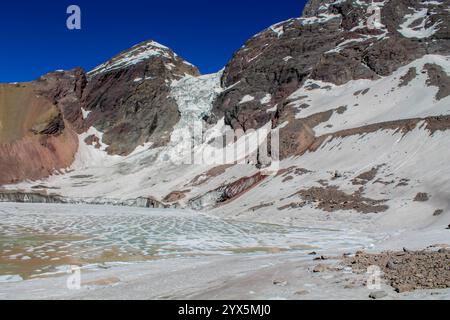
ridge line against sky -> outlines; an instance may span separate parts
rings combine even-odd
[[[223,68],[233,55],[249,38],[273,24],[300,15],[307,0],[284,0],[280,1],[256,0],[230,0],[224,1],[198,0],[188,1],[174,0],[169,2],[160,0],[156,1],[128,0],[125,5],[116,1],[98,0],[94,1],[82,0],[67,1],[63,0],[39,1],[24,0],[20,2],[4,2],[0,14],[0,33],[4,48],[0,52],[0,83],[11,82],[31,81],[48,72],[60,69],[66,70],[79,66],[87,71],[104,62],[120,52],[146,40],[154,40],[169,47],[181,56],[198,67],[203,74],[215,72]],[[72,3],[81,7],[82,30],[68,30],[66,26],[67,15],[66,10]]]

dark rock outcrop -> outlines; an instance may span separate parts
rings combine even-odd
[[[190,200],[189,199],[188,205],[191,209],[202,210],[215,207],[224,204],[229,201],[233,201],[248,191],[253,188],[268,177],[259,172],[253,176],[245,177],[231,183],[222,186],[205,194]]]
[[[327,212],[333,212],[342,210],[346,211],[351,210],[361,213],[377,213],[386,211],[389,207],[385,204],[386,200],[375,200],[363,196],[361,189],[351,194],[346,193],[334,186],[329,186],[325,187],[312,187],[295,193],[304,200],[303,205],[309,204],[313,204],[320,209]]]
[[[441,66],[434,64],[426,64],[424,67],[428,74],[428,79],[427,84],[430,86],[434,86],[439,89],[436,95],[436,99],[439,100],[446,98],[450,95],[450,76],[445,72]]]
[[[323,24],[304,25],[300,19],[292,19],[272,27],[253,37],[238,51],[234,55],[232,59],[226,66],[222,80],[222,87],[227,88],[216,100],[213,111],[217,117],[225,116],[226,123],[231,125],[235,129],[256,129],[274,119],[274,113],[267,113],[267,109],[281,103],[285,98],[298,89],[311,72],[312,67],[317,63],[322,53],[333,49],[340,35],[340,19],[333,19]],[[271,94],[271,100],[266,105],[260,102],[267,94]],[[247,95],[255,99],[246,103],[243,99]]]
[[[83,119],[81,99],[85,86],[86,88],[87,81],[85,72],[80,68],[76,68],[69,71],[58,71],[49,73],[43,76],[31,83],[38,94],[43,96],[50,100],[54,104],[58,106],[62,113],[64,119],[71,123],[72,127],[79,133],[83,132],[86,128]]]

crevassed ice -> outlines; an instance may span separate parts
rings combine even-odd
[[[220,81],[222,75],[222,71],[217,73],[196,77],[188,75],[181,79],[173,81],[171,85],[171,96],[177,103],[181,118],[179,122],[175,127],[171,135],[171,140],[167,151],[164,155],[170,157],[173,161],[177,158],[182,157],[195,146],[202,143],[202,134],[194,134],[195,130],[202,130],[199,132],[203,134],[202,121],[204,117],[209,115],[212,109],[213,102],[217,96],[222,90]]]

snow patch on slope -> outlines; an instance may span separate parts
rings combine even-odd
[[[435,34],[438,30],[439,22],[427,28],[427,24],[429,20],[428,15],[429,10],[426,8],[419,10],[414,10],[414,12],[405,16],[404,18],[405,20],[400,26],[399,31],[404,37],[411,38],[418,38],[420,39],[427,38]],[[420,24],[417,24],[417,21],[420,21]],[[414,25],[414,27],[411,26]]]
[[[243,104],[249,102],[254,101],[255,98],[253,96],[249,95],[245,95],[241,100],[239,103],[239,104]]]
[[[82,116],[84,120],[88,118],[89,114],[93,111],[88,111],[83,108],[81,108],[82,114]]]
[[[284,27],[283,25],[277,24],[278,25],[271,26],[269,29],[274,32],[277,36],[278,38],[282,36],[284,33]]]
[[[436,102],[435,98],[438,88],[427,85],[428,73],[422,73],[425,64],[433,63],[442,67],[450,75],[450,57],[435,55],[427,55],[398,70],[391,75],[377,80],[361,80],[351,81],[346,84],[339,86],[333,84],[310,80],[301,88],[291,95],[292,106],[297,107],[299,111],[296,116],[299,119],[308,117],[318,113],[345,108],[344,112],[334,112],[329,120],[317,125],[314,129],[317,135],[327,134],[341,130],[359,127],[371,124],[396,120],[437,116],[450,113],[450,96]],[[417,75],[407,86],[400,86],[400,78],[404,76],[411,67],[416,69]],[[310,90],[308,86],[312,84],[319,85],[318,89]],[[299,108],[303,104],[308,104],[307,108]]]
[[[108,146],[103,141],[103,133],[91,126],[86,132],[79,135],[79,148],[75,157],[75,160],[71,167],[72,170],[89,168],[90,167],[96,167],[119,161],[124,158],[120,156],[112,156],[107,154],[106,150]],[[84,141],[91,136],[97,137],[100,148],[97,148],[93,145],[89,145]]]

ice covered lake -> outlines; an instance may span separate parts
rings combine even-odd
[[[360,234],[339,230],[313,229],[226,220],[205,214],[192,211],[103,206],[39,204],[0,203],[0,282],[4,282],[49,275],[60,272],[69,265],[96,266],[101,267],[113,263],[129,263],[140,262],[156,259],[165,259],[206,255],[275,254],[288,251],[297,251],[301,254],[306,254],[313,250],[332,249],[354,249],[366,245],[371,241]]]

